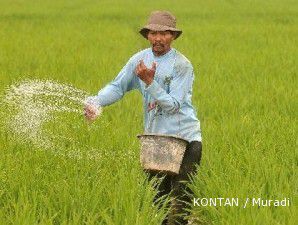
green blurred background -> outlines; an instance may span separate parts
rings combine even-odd
[[[24,79],[50,79],[69,84],[94,94],[117,75],[128,59],[135,53],[149,46],[146,40],[138,34],[138,29],[145,24],[150,11],[158,9],[171,11],[177,18],[177,26],[183,30],[183,35],[172,45],[192,61],[196,77],[193,86],[193,104],[197,110],[201,125],[203,140],[203,156],[201,165],[192,185],[196,198],[239,197],[240,207],[193,207],[192,211],[199,224],[297,224],[297,70],[298,2],[289,0],[249,1],[218,0],[196,1],[96,1],[0,0],[0,94],[5,96],[5,88]],[[142,96],[134,90],[115,104],[104,109],[102,116],[92,125],[87,125],[81,115],[61,115],[47,125],[49,132],[60,133],[76,140],[76,144],[65,144],[63,148],[48,150],[39,149],[30,144],[20,143],[2,126],[0,136],[0,224],[85,224],[150,225],[160,224],[165,214],[164,210],[158,211],[151,203],[154,193],[139,165],[139,145],[136,135],[143,132]],[[292,205],[288,207],[241,207],[246,197],[250,198],[277,199],[290,198]],[[72,157],[69,153],[76,151],[96,153],[101,157],[96,159]],[[1,120],[5,120],[10,114],[1,106]],[[59,156],[56,151],[67,153]]]

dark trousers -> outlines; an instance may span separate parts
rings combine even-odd
[[[202,153],[202,146],[201,142],[195,141],[188,143],[183,159],[181,166],[180,171],[178,175],[167,175],[159,173],[153,172],[147,172],[150,180],[154,177],[161,178],[161,183],[155,187],[158,189],[158,193],[155,197],[154,202],[157,202],[160,197],[170,194],[171,198],[173,199],[170,206],[171,208],[170,212],[165,219],[162,224],[165,225],[174,225],[179,224],[183,225],[188,223],[187,217],[190,209],[193,197],[193,193],[191,189],[186,185],[190,180],[191,176],[195,175],[196,171],[196,166],[200,164]]]

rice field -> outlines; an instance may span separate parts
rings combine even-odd
[[[93,95],[102,87],[114,78],[132,55],[142,49],[149,47],[148,42],[138,34],[138,29],[145,24],[150,11],[158,9],[169,10],[177,17],[177,26],[183,30],[182,36],[174,42],[173,46],[185,55],[193,64],[196,76],[193,87],[193,104],[197,110],[201,125],[203,141],[203,158],[197,174],[191,184],[196,199],[234,198],[239,200],[239,206],[193,204],[192,213],[198,224],[253,224],[257,225],[298,224],[297,207],[298,193],[297,170],[298,161],[297,146],[297,116],[298,2],[293,0],[243,1],[222,0],[148,1],[138,1],[42,0],[0,0],[0,101],[4,99],[10,86],[25,80],[50,80],[73,87]],[[45,224],[160,225],[168,209],[159,210],[151,203],[155,192],[143,172],[139,162],[140,144],[135,136],[143,131],[142,99],[140,93],[134,91],[126,94],[122,100],[104,109],[98,120],[91,124],[87,123],[80,112],[80,104],[75,111],[57,111],[42,126],[54,144],[47,148],[42,144],[45,140],[30,140],[25,134],[20,138],[15,135],[18,125],[12,129],[5,126],[6,119],[13,119],[14,109],[1,104],[0,117],[0,224]],[[286,206],[266,205],[265,200],[284,200],[291,202]],[[264,205],[252,204],[259,198],[264,200]],[[247,198],[249,203],[244,207]]]

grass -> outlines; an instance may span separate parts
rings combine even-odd
[[[296,1],[222,1],[99,1],[7,1],[0,0],[0,90],[3,95],[5,87],[25,78],[54,79],[64,83],[68,83],[94,94],[109,81],[114,78],[131,55],[149,45],[136,31],[145,23],[150,10],[165,9],[172,11],[178,18],[178,26],[184,31],[181,37],[173,45],[191,60],[195,69],[196,77],[193,87],[193,104],[197,108],[203,136],[203,160],[192,185],[196,198],[238,197],[241,205],[246,198],[261,197],[265,199],[277,199],[290,198],[292,205],[288,207],[193,207],[193,214],[204,224],[297,224],[297,103],[297,39],[298,5]],[[2,128],[0,135],[0,224],[94,224],[137,225],[160,224],[165,213],[150,205],[154,194],[139,164],[139,145],[135,135],[142,132],[142,105],[140,93],[127,93],[123,100],[105,109],[102,117],[91,126],[86,125],[82,117],[75,115],[57,117],[49,127],[50,132],[65,132],[70,137],[80,142],[82,146],[66,145],[60,151],[67,153],[80,148],[86,154],[94,147],[101,159],[91,159],[53,154],[56,150],[45,151],[28,144],[19,143]],[[3,116],[9,116],[2,107]]]

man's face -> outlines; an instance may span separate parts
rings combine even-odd
[[[176,34],[169,31],[152,31],[150,30],[147,37],[152,47],[153,52],[156,56],[160,56],[168,52],[170,49],[171,42],[174,40]]]

